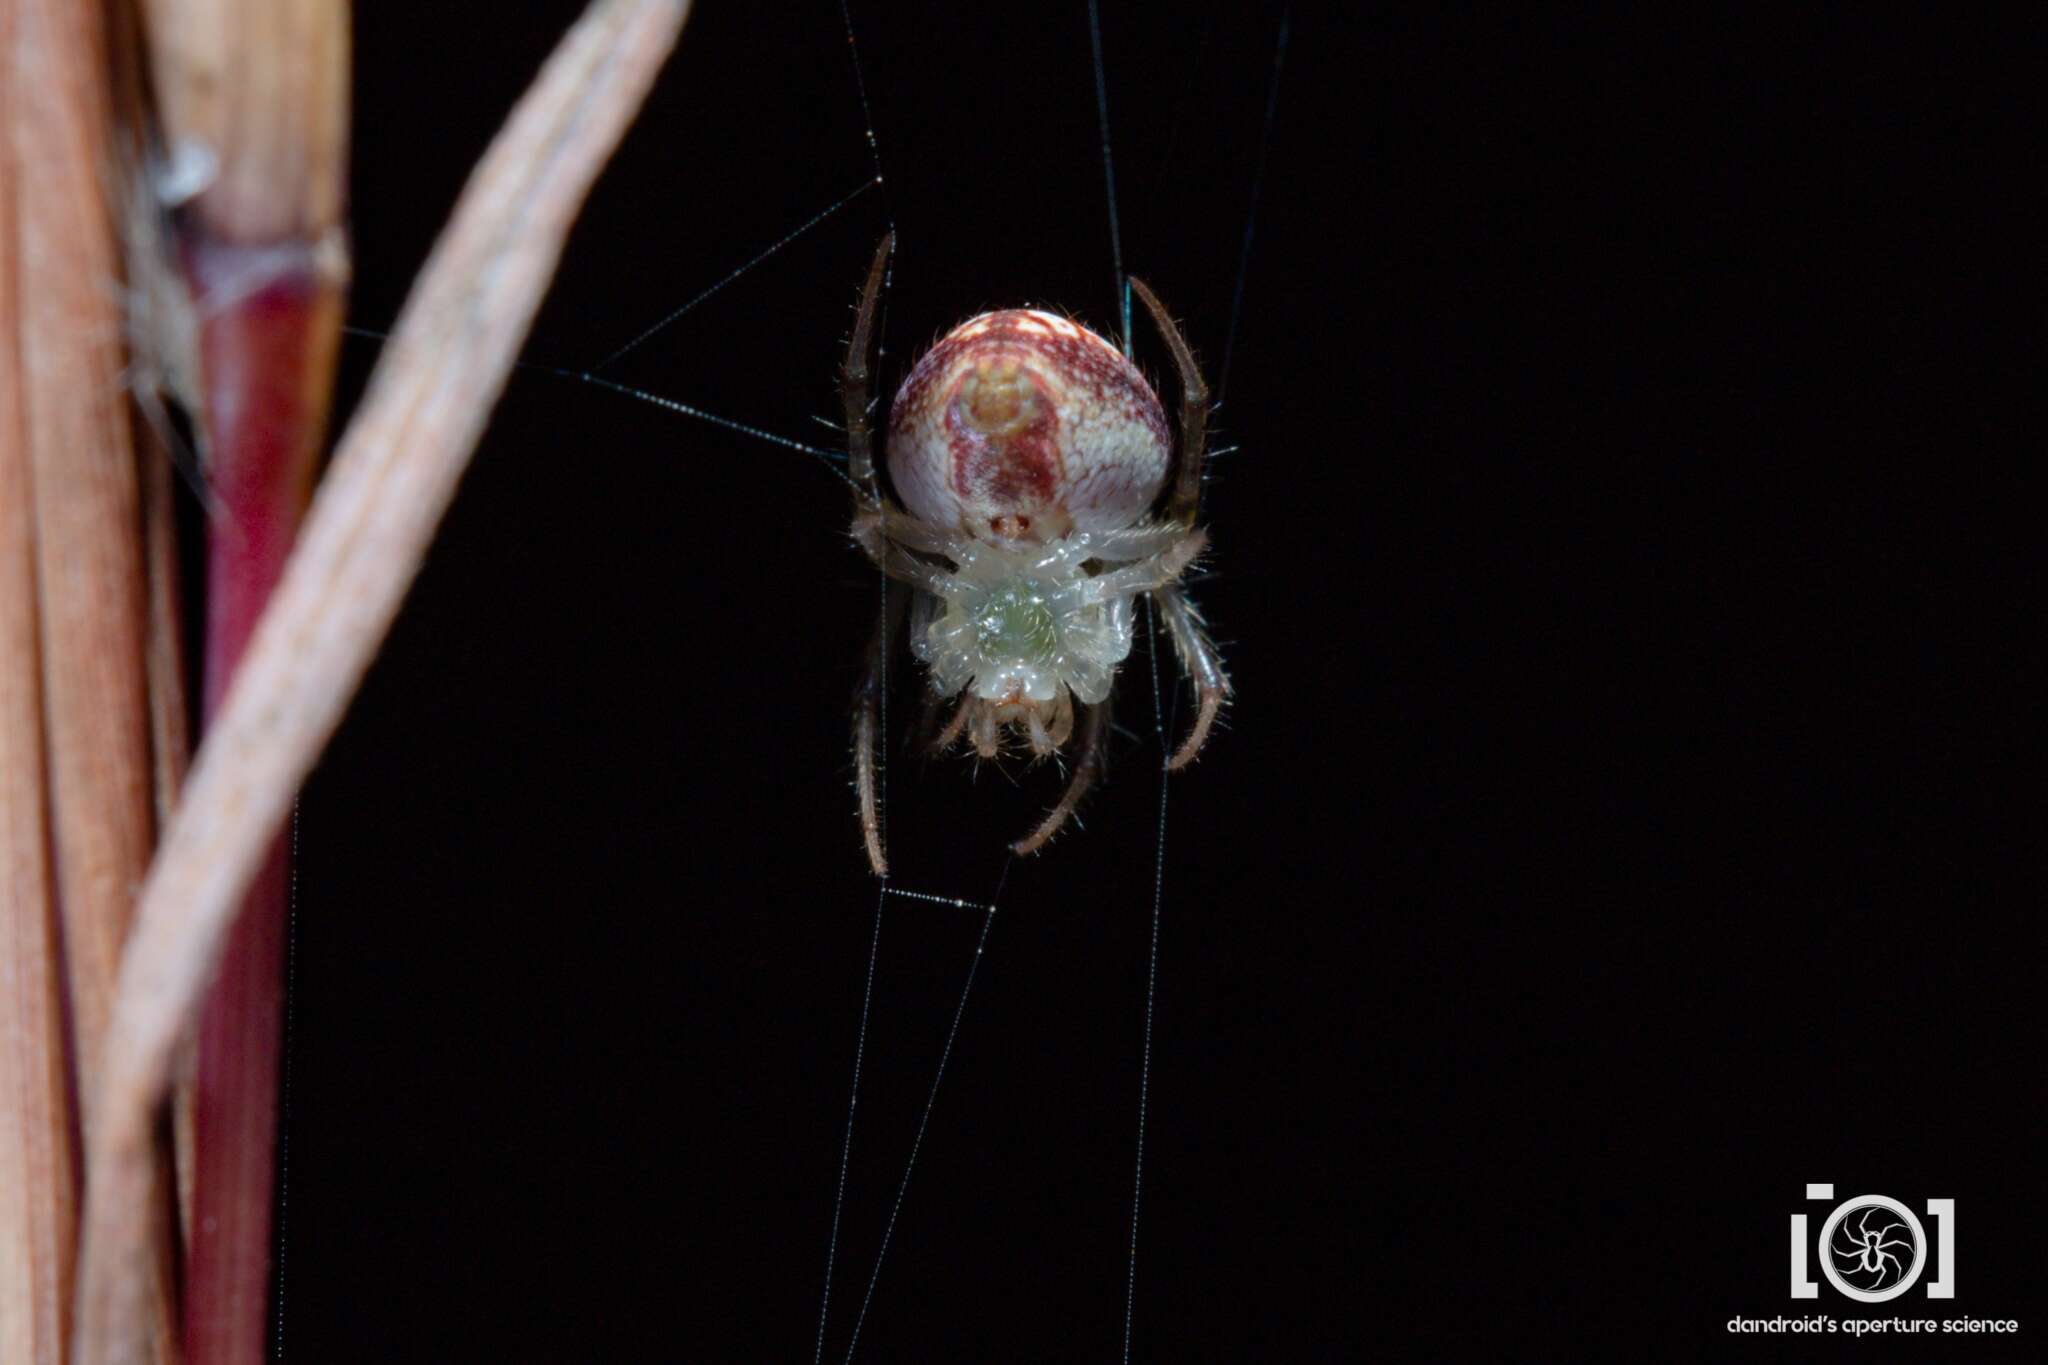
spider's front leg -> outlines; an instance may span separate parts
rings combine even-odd
[[[881,507],[879,483],[874,473],[870,411],[874,329],[880,296],[893,246],[893,232],[886,234],[879,243],[864,285],[841,374],[841,391],[848,441],[849,477],[854,486],[857,503],[866,510]]]
[[[1145,305],[1175,361],[1182,387],[1179,469],[1165,509],[1169,520],[1185,527],[1192,527],[1198,519],[1202,478],[1206,456],[1206,433],[1210,391],[1187,341],[1159,299],[1143,281],[1134,276],[1128,282]]]

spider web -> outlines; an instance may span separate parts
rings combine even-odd
[[[846,1023],[851,1056],[845,1108],[832,1145],[836,1160],[829,1207],[820,1209],[825,1255],[818,1291],[812,1358],[855,1358],[872,1309],[886,1297],[885,1276],[905,1212],[915,1208],[918,1160],[935,1146],[963,1139],[947,1125],[942,1097],[999,916],[1005,902],[1014,857],[992,858],[984,891],[920,881],[917,863],[896,866],[892,845],[892,875],[875,885],[857,1018]],[[938,1056],[918,1107],[914,1134],[903,1151],[872,1256],[855,1256],[847,1235],[856,1147],[867,1131],[859,1122],[866,1073],[878,1056],[901,1042],[874,1029],[875,1005],[893,987],[884,935],[928,934],[939,920],[902,911],[957,913],[974,937],[970,953],[964,950]],[[784,251],[823,227],[879,202],[888,210],[887,179],[859,45],[859,18],[842,3],[838,17],[848,41],[850,95],[868,151],[869,174],[689,295],[681,304],[642,324],[585,366],[530,363],[525,368],[606,390],[816,462],[845,483],[844,454],[835,443],[811,442],[616,378],[617,364],[734,286],[775,265]],[[1152,772],[1151,896],[1142,1024],[1137,1036],[1105,1043],[1138,1051],[1138,1092],[1130,1098],[1133,1149],[1126,1211],[1121,1352],[1127,1362],[1143,1333],[1137,1310],[1160,945],[1168,901],[1169,793],[1165,764],[1178,730],[1183,694],[1171,656],[1162,681],[1158,626],[1148,600],[1143,608],[1144,674],[1135,655],[1123,665],[1124,709],[1149,714],[1149,735],[1133,736]],[[1090,62],[1100,134],[1110,261],[1126,354],[1131,350],[1130,302],[1124,274],[1113,148],[1113,66],[1105,57],[1099,6],[1088,0],[1084,46],[1077,42],[1076,60]],[[878,787],[884,840],[889,837],[891,765],[901,721],[891,695],[916,682],[902,677],[900,639],[884,649]],[[1246,211],[1221,368],[1212,376],[1219,401],[1227,383],[1253,240],[1254,216]],[[1251,206],[1255,208],[1288,36],[1284,11],[1277,30]],[[280,1159],[277,1350],[284,1350],[284,1201],[288,1151]],[[874,619],[887,623],[892,592],[905,591],[875,574]],[[1130,781],[1095,793],[1093,801],[1134,801],[1146,788]],[[889,362],[888,289],[884,290],[880,323],[883,375],[901,375]],[[892,390],[885,376],[874,397],[884,405]],[[292,940],[296,959],[298,898],[294,894]],[[284,1126],[290,1117],[288,1044]],[[844,839],[850,873],[857,865],[852,842]],[[287,993],[287,1038],[294,1021]]]

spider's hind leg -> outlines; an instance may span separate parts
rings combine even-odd
[[[1080,803],[1099,777],[1105,766],[1110,702],[1075,707],[1081,712],[1078,722],[1079,742],[1073,774],[1060,800],[1031,833],[1011,846],[1012,852],[1021,856],[1035,852],[1042,847],[1067,824]]]
[[[888,870],[882,830],[880,753],[887,674],[887,651],[903,616],[909,592],[901,589],[890,591],[885,587],[885,610],[880,613],[869,644],[854,699],[852,733],[858,810],[864,845],[875,876],[886,877]]]
[[[864,844],[873,874],[885,878],[888,871],[883,845],[879,802],[877,749],[880,741],[880,706],[882,683],[880,670],[871,664],[864,673],[856,695],[852,741],[856,771],[855,785]]]
[[[1206,633],[1202,617],[1176,582],[1155,590],[1154,600],[1176,649],[1183,670],[1196,688],[1198,712],[1189,732],[1167,764],[1168,770],[1178,770],[1192,761],[1203,748],[1223,704],[1232,691],[1215,646]]]

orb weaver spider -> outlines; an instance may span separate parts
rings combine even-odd
[[[1037,851],[1062,829],[1103,770],[1114,672],[1131,651],[1135,598],[1150,594],[1197,695],[1197,717],[1166,767],[1180,770],[1200,752],[1231,689],[1214,645],[1180,581],[1208,542],[1197,522],[1210,392],[1185,338],[1149,286],[1130,279],[1175,360],[1182,389],[1177,472],[1163,407],[1140,371],[1108,340],[1065,317],[1016,308],[977,315],[947,333],[915,364],[895,396],[887,422],[887,463],[895,498],[884,493],[874,465],[870,385],[877,306],[894,234],[881,241],[864,284],[841,381],[854,497],[853,539],[885,575],[910,586],[911,649],[927,668],[933,703],[961,698],[932,747],[943,750],[965,735],[980,758],[995,758],[1008,731],[1021,735],[1035,759],[1049,758],[1075,739],[1074,770],[1060,799],[1031,832],[1010,846],[1019,856]],[[861,830],[872,871],[886,876],[876,781],[884,655],[892,622],[882,621],[868,655],[854,710],[853,739]],[[1151,512],[1172,471],[1175,475],[1158,517]]]

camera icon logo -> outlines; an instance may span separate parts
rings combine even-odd
[[[1824,1223],[1819,1237],[1821,1269],[1831,1284],[1846,1296],[1867,1302],[1883,1302],[1905,1292],[1919,1278],[1925,1258],[1926,1233],[1909,1207],[1885,1196],[1867,1195],[1842,1202]]]
[[[1819,1285],[1808,1276],[1809,1252],[1813,1253],[1826,1280],[1843,1296],[1865,1303],[1882,1303],[1906,1293],[1923,1277],[1930,1245],[1926,1228],[1911,1207],[1886,1195],[1866,1194],[1843,1199],[1822,1223],[1817,1239],[1809,1240],[1809,1217],[1802,1213],[1791,1217],[1791,1297],[1817,1298]],[[1953,1298],[1955,1200],[1929,1199],[1925,1209],[1937,1226],[1935,1245],[1936,1275],[1925,1288],[1929,1298]],[[1808,1200],[1833,1200],[1832,1184],[1810,1184],[1806,1187]]]

